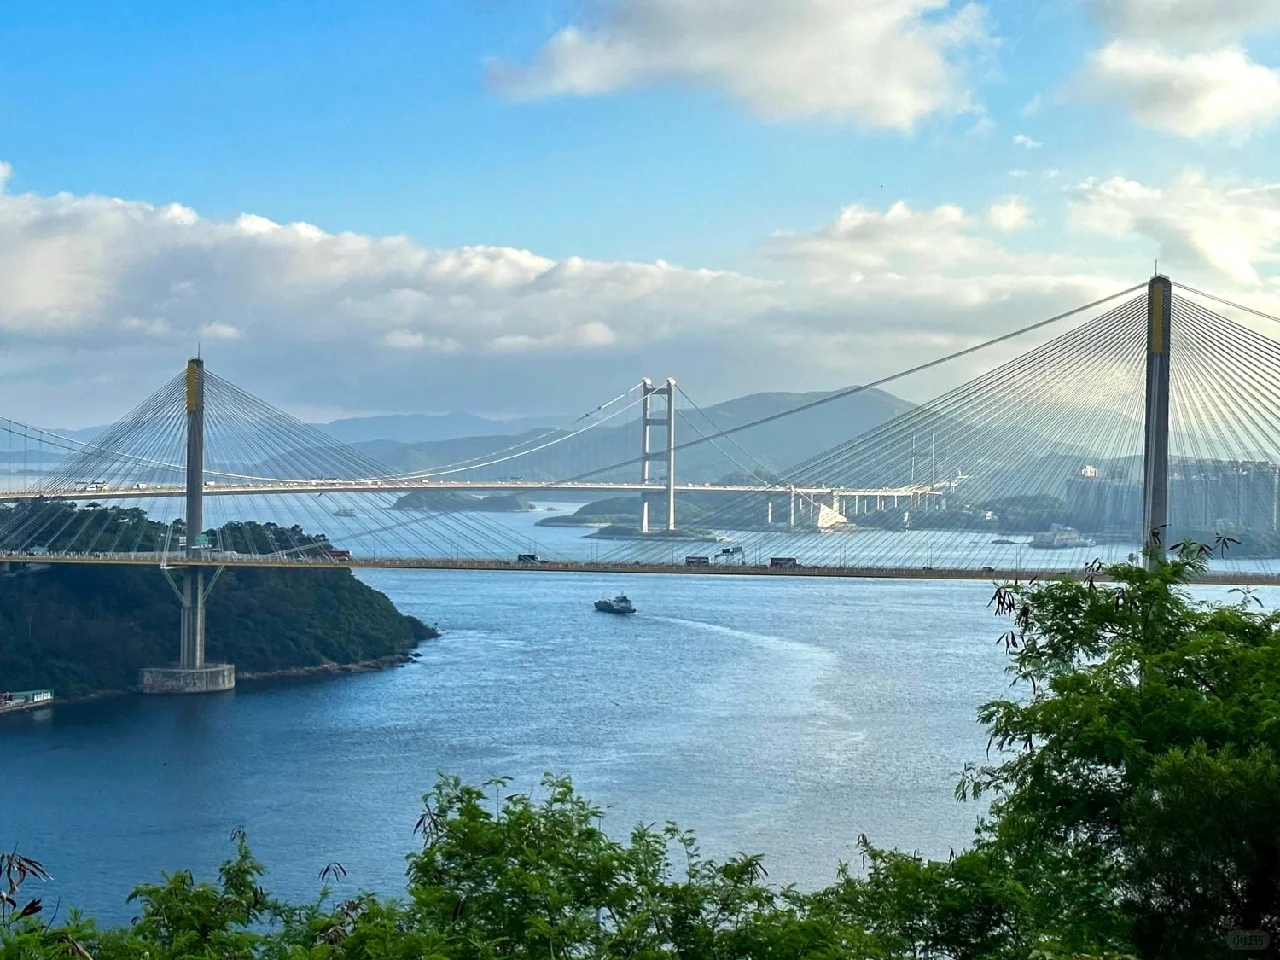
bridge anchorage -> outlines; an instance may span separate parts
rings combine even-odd
[[[206,600],[222,568],[216,568],[206,586],[205,566],[180,562],[174,565],[181,571],[181,589],[173,580],[169,564],[162,569],[178,594],[182,605],[179,661],[177,665],[143,668],[140,677],[141,691],[150,694],[185,694],[227,691],[235,687],[235,668],[233,664],[207,663],[205,653]],[[210,546],[203,525],[205,414],[205,381],[203,361],[193,357],[188,363],[186,374],[186,486],[185,558],[190,561],[205,559]]]

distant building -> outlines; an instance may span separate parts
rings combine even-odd
[[[1179,538],[1186,534],[1216,532],[1280,532],[1280,465],[1265,462],[1173,459],[1170,466],[1169,493],[1170,537]],[[1133,536],[1141,525],[1142,483],[1134,474],[1136,461],[1128,460],[1106,465],[1085,464],[1067,482],[1064,494],[1067,522],[1083,532],[1111,536]]]
[[[1187,461],[1173,463],[1170,480],[1170,522],[1176,529],[1225,532],[1256,531],[1275,531],[1280,528],[1280,466],[1265,462],[1225,461]]]
[[[1101,468],[1092,464],[1086,464],[1067,483],[1064,495],[1067,522],[1073,527],[1086,533],[1115,536],[1134,536],[1141,525],[1141,487],[1123,467]]]

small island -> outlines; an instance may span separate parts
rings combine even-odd
[[[530,512],[536,509],[519,495],[492,495],[482,497],[456,490],[414,490],[399,497],[391,509],[431,512],[470,512],[507,513]]]
[[[586,504],[571,514],[562,514],[538,520],[536,525],[543,527],[606,527],[612,524],[631,525],[639,524],[640,506],[638,496],[628,496],[603,499]]]
[[[586,504],[573,513],[544,518],[535,525],[546,527],[591,527],[598,528],[586,536],[591,539],[626,540],[633,539],[696,542],[717,542],[724,539],[712,532],[695,526],[685,526],[673,531],[665,529],[665,504],[653,503],[650,507],[650,533],[640,532],[640,501],[638,496],[608,498]],[[690,506],[689,511],[695,519],[706,511]]]

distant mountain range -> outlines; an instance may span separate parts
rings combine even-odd
[[[402,443],[432,442],[473,437],[512,435],[553,427],[564,421],[563,417],[525,417],[507,420],[494,419],[462,412],[436,415],[420,414],[387,415],[345,418],[314,425],[340,441],[351,444],[380,440]],[[87,442],[102,434],[108,427],[96,426],[76,429],[52,429],[53,433],[71,439]]]
[[[340,419],[318,426],[336,439],[351,444],[377,440],[406,444],[445,441],[466,438],[517,435],[531,431],[553,427],[562,422],[564,418],[546,417],[526,417],[509,420],[498,420],[461,412],[441,415],[411,414],[361,417]]]
[[[877,426],[912,408],[911,404],[880,390],[868,390],[762,426],[677,453],[677,475],[682,481],[700,483],[743,472],[779,472]],[[467,479],[500,479],[517,476],[525,480],[560,479],[596,470],[635,458],[640,452],[639,424],[634,421],[617,426],[601,426],[577,437],[524,456],[465,473]],[[520,434],[477,436],[430,442],[405,443],[379,439],[354,444],[363,452],[399,472],[412,472],[478,459],[499,459],[507,449],[539,445],[555,438],[543,429]],[[738,398],[697,411],[681,409],[676,430],[678,444],[740,426],[832,395],[828,393],[761,393]],[[604,479],[632,478],[640,472],[635,463]],[[661,475],[662,465],[655,465],[654,475]],[[661,447],[661,439],[654,437],[654,447]]]
[[[346,418],[316,426],[400,473],[423,470],[474,459],[496,459],[509,448],[517,450],[546,443],[560,435],[553,429],[567,418],[536,416],[504,421],[465,413],[439,415],[394,415]],[[733,473],[782,471],[909,410],[913,404],[873,388],[804,412],[678,453],[677,476],[684,482],[709,482]],[[557,479],[598,469],[636,457],[640,452],[639,425],[633,418],[614,426],[602,426],[537,452],[457,476],[461,479],[498,479],[517,476],[530,480]],[[780,413],[826,397],[831,393],[777,393],[757,393],[710,406],[701,412],[681,407],[677,421],[677,443],[683,443]],[[59,435],[87,442],[102,433],[105,427],[55,430]],[[631,465],[610,479],[638,476],[639,465]],[[655,428],[654,447],[661,447],[660,428]],[[59,460],[64,451],[47,451]],[[662,465],[655,465],[654,476],[661,475]]]

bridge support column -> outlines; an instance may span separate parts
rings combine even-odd
[[[200,693],[230,690],[235,687],[235,667],[230,664],[208,664],[205,658],[205,602],[207,595],[203,567],[191,565],[183,568],[182,609],[179,664],[174,667],[146,668],[141,671],[141,686],[144,693]],[[186,558],[191,561],[207,556],[208,544],[204,542],[203,502],[204,446],[204,372],[202,359],[194,358],[188,362],[186,392],[187,435],[186,490]]]
[[[1146,566],[1149,570],[1162,558],[1168,533],[1168,457],[1172,286],[1168,277],[1158,276],[1150,280],[1148,298],[1148,340],[1143,473],[1143,552]]]
[[[789,490],[789,527],[794,528],[796,524],[796,491],[793,485]]]
[[[663,459],[666,463],[666,474],[664,482],[666,505],[666,531],[676,530],[675,494],[675,379],[668,378],[663,387],[656,388],[650,379],[645,379],[642,384],[643,394],[641,412],[642,440],[641,483],[647,485],[653,481],[651,465],[654,460]],[[650,514],[651,493],[641,493],[640,516],[640,532],[645,535],[651,531]],[[654,451],[651,431],[652,427],[666,427],[665,449]],[[665,401],[665,409],[662,416],[653,417],[652,400],[655,396]]]

